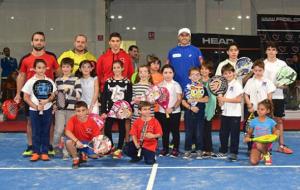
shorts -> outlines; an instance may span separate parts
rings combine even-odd
[[[284,99],[272,99],[273,105],[273,113],[275,117],[284,117],[285,115],[284,111],[285,113]]]
[[[269,152],[272,148],[272,143],[268,143],[267,145],[268,149]],[[256,144],[258,143],[254,142],[252,145],[252,149],[257,149],[257,145]]]
[[[77,151],[80,152],[86,153],[88,156],[92,155],[96,155],[96,154],[92,149],[88,147],[83,147],[85,148],[77,148]],[[64,137],[64,142],[66,143],[67,140],[72,140],[70,138],[66,137]],[[87,141],[81,141],[82,144],[84,144],[88,145],[89,142]]]

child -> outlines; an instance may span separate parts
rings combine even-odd
[[[161,106],[159,106],[159,111],[157,114],[157,118],[162,126],[163,130],[163,148],[160,153],[160,156],[167,156],[169,153],[169,139],[170,131],[172,132],[174,147],[171,154],[172,157],[178,157],[179,153],[179,143],[180,141],[179,130],[181,111],[180,107],[182,96],[182,90],[179,84],[175,81],[173,79],[175,73],[173,67],[167,64],[163,66],[162,71],[164,79],[165,80],[158,85],[160,87],[166,87],[169,92],[170,95],[168,107],[165,109]],[[168,118],[166,115],[167,113],[169,116]]]
[[[127,151],[127,155],[132,158],[131,162],[136,162],[140,161],[143,157],[146,164],[150,164],[151,165],[155,163],[156,162],[155,157],[155,153],[157,146],[158,142],[157,138],[160,138],[162,135],[162,130],[159,122],[152,116],[151,111],[151,106],[152,106],[149,102],[141,101],[139,105],[140,116],[133,124],[130,131],[130,135],[132,136],[132,141],[129,143]],[[137,157],[138,151],[141,145],[140,142],[143,137],[142,133],[144,125],[147,127],[144,136],[142,148],[141,157]]]
[[[276,89],[273,93],[272,96],[272,100],[274,108],[274,117],[280,132],[279,142],[279,146],[278,151],[287,154],[292,154],[293,150],[289,148],[284,144],[283,127],[283,123],[282,118],[285,114],[284,113],[284,99],[283,88],[286,88],[286,86],[276,86],[276,76],[281,67],[286,66],[286,62],[285,62],[281,60],[276,57],[278,52],[276,44],[272,42],[268,42],[266,46],[266,51],[267,57],[264,61],[265,65],[265,68],[264,77],[272,81],[276,87]]]
[[[84,147],[84,144],[88,144],[93,138],[101,134],[99,128],[92,118],[88,116],[88,107],[86,103],[82,101],[78,101],[75,105],[75,115],[70,118],[67,123],[65,131],[66,139],[66,146],[68,151],[71,155],[73,159],[72,168],[78,168],[81,162],[87,162],[87,155],[92,158],[96,158],[98,157],[93,151],[93,150],[87,147]],[[79,152],[79,157],[78,155]]]
[[[184,98],[182,101],[182,105],[187,109],[184,114],[185,130],[186,137],[185,138],[185,148],[184,159],[188,159],[192,157],[191,152],[193,139],[196,146],[196,159],[202,159],[203,139],[203,132],[205,108],[205,103],[208,102],[208,93],[206,89],[200,81],[201,76],[200,75],[199,68],[192,67],[189,71],[189,78],[191,81],[190,85],[188,83],[184,92]],[[195,136],[195,139],[192,137]],[[198,87],[198,89],[195,88]],[[195,96],[192,95],[195,94]]]
[[[154,85],[156,85],[162,82],[163,81],[163,77],[161,73],[159,72],[160,70],[161,64],[161,60],[160,62],[159,58],[154,55],[148,55],[147,58],[147,63],[150,68],[151,75],[153,82]]]
[[[257,114],[258,112],[258,117],[254,118],[250,123],[250,127],[244,139],[244,142],[250,142],[250,138],[253,133],[254,137],[255,137],[264,136],[262,135],[272,134],[279,135],[279,131],[275,128],[276,124],[274,120],[267,116],[267,115],[272,113],[272,104],[270,100],[266,99],[259,103],[258,102]],[[272,163],[272,158],[269,152],[268,152],[270,147],[272,146],[272,143],[265,143],[267,144],[255,142],[252,146],[250,157],[250,163],[253,165],[257,165],[263,156],[264,162],[265,160],[265,165],[271,165]]]
[[[55,119],[54,140],[54,146],[56,150],[56,153],[60,153],[59,145],[67,122],[74,113],[75,109],[75,103],[81,98],[82,92],[80,81],[77,77],[72,76],[72,71],[74,64],[74,60],[70,58],[63,58],[60,65],[62,72],[62,77],[57,78],[55,81],[58,91],[63,91],[65,94],[66,101],[67,103],[67,107],[58,109],[55,113]],[[65,160],[68,156],[68,155],[65,149],[63,152],[64,153],[63,157]]]
[[[244,88],[245,96],[245,102],[246,102],[249,113],[254,113],[255,116],[257,116],[257,107],[259,102],[266,99],[272,100],[272,94],[276,89],[276,88],[273,83],[269,80],[263,77],[264,69],[264,62],[261,60],[256,60],[253,65],[252,70],[254,74],[252,78],[248,80]],[[252,143],[248,143],[248,151],[250,151],[252,147]]]
[[[80,63],[78,71],[76,72],[76,76],[81,79],[80,80],[82,91],[82,95],[81,100],[87,103],[89,109],[89,113],[99,114],[99,105],[98,101],[99,89],[99,84],[94,67],[94,66],[91,61],[87,60],[84,60]]]
[[[209,79],[213,72],[213,65],[209,62],[203,62],[200,69],[201,79],[201,80],[206,88],[207,89],[209,98],[207,103],[205,103],[205,114],[204,118],[203,137],[203,150],[202,157],[204,158],[208,158],[212,156],[213,155],[212,138],[212,132],[211,134],[212,126],[212,118],[214,117],[216,108],[216,96],[212,94],[210,90],[209,91],[208,83]]]
[[[52,121],[52,101],[54,98],[54,93],[56,89],[54,82],[49,78],[45,76],[46,68],[46,62],[42,59],[35,59],[33,67],[36,74],[31,78],[27,81],[21,91],[24,92],[24,99],[26,103],[30,106],[29,110],[29,114],[32,127],[32,132],[33,152],[30,161],[36,161],[40,159],[40,158],[44,161],[48,161],[49,159],[48,153],[50,133],[50,128]],[[51,95],[48,99],[38,100],[33,93],[33,86],[36,81],[41,79],[50,81],[53,86],[53,90]],[[39,115],[39,111],[43,111],[43,115]]]
[[[105,117],[106,117],[108,112],[109,112],[115,102],[119,100],[124,100],[128,102],[131,102],[132,96],[132,86],[130,82],[126,77],[125,79],[122,75],[123,67],[123,62],[119,61],[114,61],[113,64],[113,70],[114,76],[108,79],[105,83],[104,90],[102,95],[101,112],[104,118]],[[124,142],[125,134],[125,123],[126,119],[119,119],[115,118],[107,117],[105,124],[105,135],[110,138],[110,139],[113,143],[112,136],[112,126],[115,121],[117,121],[119,126],[119,137],[117,149],[114,151],[113,156],[114,159],[118,159],[122,158],[122,150]]]
[[[230,64],[234,67],[235,67],[238,57],[239,53],[239,46],[236,42],[233,42],[229,43],[226,50],[228,57],[229,58],[225,60],[218,64],[218,65],[215,75],[220,75],[218,76],[222,75],[221,71],[223,66],[229,63]]]
[[[226,154],[228,150],[228,141],[230,135],[230,154],[227,158],[231,161],[236,161],[238,152],[239,144],[240,131],[241,111],[241,103],[243,95],[243,89],[241,85],[235,78],[235,71],[232,65],[228,63],[222,69],[222,74],[228,82],[228,89],[224,96],[217,96],[219,103],[222,107],[221,126],[219,134],[221,146],[219,150],[219,154],[216,154],[215,157],[223,159],[226,158]]]

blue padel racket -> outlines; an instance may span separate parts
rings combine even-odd
[[[242,57],[238,59],[236,64],[235,69],[237,76],[237,77],[241,77],[242,78],[251,72],[253,64],[252,60],[250,58],[246,57]]]
[[[33,88],[33,92],[36,97],[38,100],[47,99],[49,98],[53,91],[53,86],[51,82],[47,80],[38,80],[34,83]],[[42,109],[39,113],[39,115],[42,115],[43,113]]]

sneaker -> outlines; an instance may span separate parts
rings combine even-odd
[[[191,159],[192,157],[191,151],[186,151],[184,154],[183,159]]]
[[[32,146],[28,146],[26,150],[21,154],[25,157],[33,156],[32,155],[33,153]]]
[[[228,156],[228,160],[231,161],[237,161],[237,154],[232,153]]]
[[[80,153],[79,160],[80,163],[86,163],[88,159],[88,156],[84,153]]]
[[[120,149],[116,149],[118,150],[114,151],[113,155],[113,159],[121,159],[122,157],[122,150]]]
[[[41,156],[41,160],[45,161],[49,161],[50,159],[48,155],[46,154],[42,154]]]
[[[203,152],[202,154],[202,158],[206,158],[204,159],[208,158],[211,158],[212,156],[212,152]]]
[[[52,149],[51,151],[49,148],[48,153],[48,155],[54,157],[55,155],[55,151]]]
[[[33,153],[31,157],[30,161],[34,162],[39,160],[40,157],[39,154],[35,153]]]
[[[161,150],[159,154],[160,157],[164,156],[168,156],[170,154],[165,150]]]
[[[78,168],[80,165],[79,158],[75,158],[73,159],[72,168],[74,169],[78,169]]]
[[[272,165],[272,158],[269,152],[268,153],[264,155],[265,165],[269,165],[267,166]]]
[[[196,153],[196,159],[202,159],[202,151],[198,150]]]
[[[175,149],[173,149],[171,153],[170,157],[177,158],[179,156],[179,152]]]
[[[293,150],[289,148],[285,145],[281,145],[279,146],[277,151],[283,153],[288,154],[292,154],[293,152]]]
[[[211,158],[216,159],[226,159],[227,157],[228,156],[224,153],[217,153],[211,156],[213,157]]]

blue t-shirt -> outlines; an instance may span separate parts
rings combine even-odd
[[[250,128],[252,128],[254,129],[253,133],[254,137],[257,137],[269,134],[272,134],[272,131],[276,124],[276,122],[272,119],[268,117],[267,116],[264,122],[259,121],[258,117],[257,117],[252,120],[251,120],[250,124]]]
[[[17,60],[15,58],[9,57],[5,57],[1,59],[1,64],[2,72],[1,77],[8,77],[12,72],[17,70]]]
[[[189,78],[189,69],[192,67],[200,67],[201,63],[200,62],[199,57],[202,57],[202,54],[200,50],[196,47],[192,45],[187,45],[189,46],[178,46],[170,50],[168,54],[168,59],[170,63],[170,65],[174,67],[175,73],[174,80],[178,82],[183,90],[185,88],[187,84],[191,82]]]

